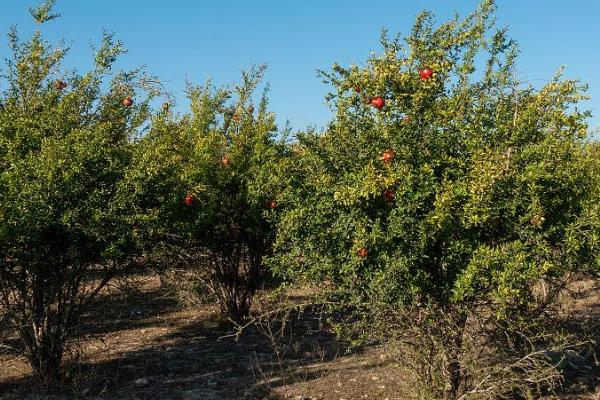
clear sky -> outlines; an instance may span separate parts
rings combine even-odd
[[[130,51],[119,64],[124,68],[147,64],[149,72],[160,77],[183,104],[182,91],[187,80],[198,84],[210,77],[217,85],[234,83],[242,69],[254,64],[269,63],[266,79],[270,85],[271,110],[277,114],[280,126],[288,119],[293,129],[302,129],[310,125],[322,128],[331,116],[323,97],[328,89],[315,74],[316,69],[328,69],[335,61],[343,65],[364,63],[370,51],[380,49],[378,41],[381,27],[389,28],[391,34],[408,32],[417,13],[424,8],[433,11],[439,20],[445,20],[457,12],[464,16],[478,5],[478,0],[435,0],[412,1],[390,0],[369,1],[361,0],[231,0],[227,1],[179,0],[58,0],[57,9],[63,17],[46,25],[45,32],[52,42],[64,37],[72,47],[67,67],[88,68],[91,59],[90,42],[97,43],[103,29],[114,31]],[[509,27],[510,36],[518,41],[522,52],[518,65],[519,77],[537,86],[548,80],[561,65],[566,66],[566,75],[589,83],[592,100],[585,105],[595,113],[590,126],[595,129],[600,123],[600,0],[497,0],[499,24]],[[0,31],[5,33],[15,23],[22,34],[30,35],[34,28],[26,8],[41,0],[0,0]],[[7,56],[6,37],[0,43],[0,56]]]

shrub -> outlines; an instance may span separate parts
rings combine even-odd
[[[7,88],[0,96],[0,299],[5,316],[22,341],[26,355],[34,372],[45,386],[55,385],[60,377],[60,367],[65,346],[77,323],[78,318],[90,301],[109,280],[134,248],[130,228],[126,221],[128,199],[120,195],[119,185],[131,160],[134,135],[146,119],[147,102],[128,107],[121,103],[125,97],[134,95],[134,84],[140,77],[140,70],[129,73],[110,73],[117,56],[124,52],[122,44],[106,33],[96,53],[94,68],[88,73],[64,72],[60,64],[67,51],[64,47],[50,47],[41,36],[40,25],[57,17],[52,11],[53,2],[49,1],[31,11],[39,27],[28,42],[20,42],[16,29],[11,30],[9,37],[12,54],[5,68]]]
[[[468,369],[461,355],[468,335],[481,323],[483,335],[474,347],[525,355],[538,351],[538,345],[548,340],[541,322],[571,273],[597,268],[597,226],[581,230],[595,197],[590,197],[596,173],[590,168],[584,152],[588,114],[574,107],[583,97],[584,86],[573,80],[562,79],[560,73],[540,90],[517,80],[514,65],[518,49],[502,29],[494,29],[494,2],[485,0],[478,10],[463,20],[454,19],[435,27],[429,13],[419,15],[410,35],[402,42],[382,34],[383,54],[370,57],[365,67],[334,65],[332,72],[322,72],[335,90],[328,96],[336,115],[323,134],[309,133],[299,135],[295,160],[282,164],[284,178],[293,177],[281,201],[285,206],[277,225],[276,253],[269,262],[280,275],[292,279],[333,282],[331,294],[352,325],[341,326],[355,337],[377,332],[387,339],[400,338],[416,325],[440,353],[430,353],[430,366],[439,377],[429,376],[427,398],[456,398],[474,395],[476,369]],[[515,366],[511,370],[518,378],[520,392],[535,390],[524,377],[532,370]],[[515,386],[499,386],[508,397],[514,395]],[[543,297],[536,288],[541,281],[546,289]],[[477,396],[490,393],[477,387]],[[418,325],[418,313],[426,315]],[[539,385],[557,383],[551,379]]]
[[[199,272],[205,279],[208,285],[197,289],[211,291],[219,301],[223,315],[237,321],[248,315],[253,294],[264,282],[267,272],[262,262],[262,257],[270,252],[273,231],[265,216],[278,212],[278,193],[270,182],[277,173],[275,161],[283,147],[274,141],[275,127],[273,115],[267,111],[267,101],[264,95],[256,111],[252,103],[252,93],[263,75],[264,66],[243,74],[243,84],[234,89],[214,89],[209,83],[205,86],[189,86],[188,93],[191,109],[188,114],[178,116],[167,110],[154,119],[149,133],[141,140],[135,172],[131,177],[132,196],[141,199],[137,209],[141,234],[151,239],[148,243],[161,243],[172,249],[190,263],[189,267]]]

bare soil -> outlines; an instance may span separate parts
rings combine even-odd
[[[160,281],[157,276],[141,276],[133,279],[119,280],[105,289],[95,301],[94,312],[86,315],[80,326],[73,344],[74,349],[68,354],[69,394],[38,395],[25,360],[10,349],[18,345],[14,338],[8,338],[0,349],[0,400],[35,399],[154,400],[290,399],[350,400],[355,399],[402,400],[411,390],[410,383],[403,380],[403,373],[383,348],[375,345],[351,353],[308,314],[301,323],[310,328],[288,342],[283,353],[274,351],[267,337],[256,330],[248,329],[237,340],[227,326],[219,322],[216,308],[212,305],[195,308],[183,308],[161,288]],[[570,312],[596,324],[600,321],[600,292],[583,287]],[[600,388],[577,389],[575,385],[563,399],[600,399]]]

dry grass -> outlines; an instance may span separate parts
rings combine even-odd
[[[66,398],[88,398],[109,400],[126,399],[162,400],[167,399],[281,399],[306,398],[326,400],[355,399],[406,399],[413,388],[405,378],[408,374],[398,368],[389,355],[394,353],[380,346],[372,346],[350,354],[326,331],[317,329],[301,330],[278,349],[273,347],[268,338],[256,329],[248,329],[236,340],[226,335],[233,333],[219,322],[216,306],[183,307],[162,288],[158,276],[140,276],[118,281],[106,288],[96,300],[93,312],[86,315],[76,336],[68,367],[71,393]],[[10,348],[16,346],[15,338],[9,335],[2,340],[8,347],[0,348],[0,399],[20,400],[36,390],[30,378],[31,372],[23,358],[16,355]],[[600,291],[585,282],[574,289],[574,297],[563,311],[591,329],[600,326]],[[591,393],[588,386],[578,391],[576,377],[564,399],[600,399],[600,392]],[[138,378],[146,378],[149,384],[141,386],[134,384]]]

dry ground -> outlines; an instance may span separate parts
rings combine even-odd
[[[0,349],[0,400],[82,398],[98,400],[164,400],[293,399],[350,400],[355,399],[402,400],[411,388],[403,379],[403,373],[387,358],[385,349],[374,346],[350,353],[327,332],[318,328],[317,322],[307,315],[302,322],[311,332],[289,341],[285,356],[280,360],[265,336],[254,330],[245,331],[238,341],[226,336],[231,333],[219,324],[214,306],[206,306],[201,309],[182,308],[162,290],[159,278],[146,276],[117,282],[102,292],[92,314],[86,315],[78,332],[76,349],[69,357],[78,361],[70,367],[71,385],[74,395],[36,396],[26,362],[9,349]],[[588,290],[576,303],[571,312],[584,318],[600,320],[600,295]],[[566,395],[564,399],[600,399],[600,392]],[[8,346],[14,346],[16,342],[8,340]]]

